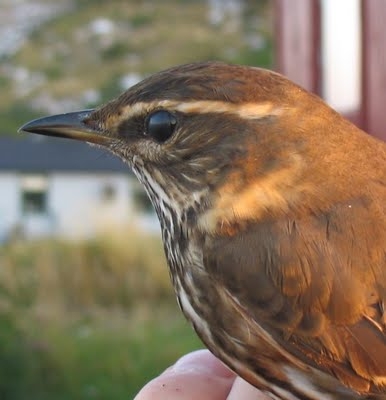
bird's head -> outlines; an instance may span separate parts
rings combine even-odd
[[[336,114],[319,99],[300,88],[282,76],[267,70],[212,62],[191,64],[172,68],[149,77],[131,88],[116,99],[97,109],[46,117],[27,123],[20,130],[46,135],[71,138],[102,146],[119,156],[129,164],[145,187],[155,207],[170,207],[180,213],[188,208],[195,210],[195,222],[203,230],[211,232],[244,220],[257,219],[293,208],[302,202],[301,196],[314,189],[307,177],[315,168],[313,147],[318,139],[323,142],[332,117],[337,118]]]

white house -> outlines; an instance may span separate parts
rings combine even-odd
[[[47,236],[55,236],[69,238],[85,238],[94,236],[100,232],[133,226],[147,230],[158,230],[158,222],[142,188],[125,164],[117,158],[102,150],[90,147],[86,144],[69,140],[26,135],[21,138],[7,137],[0,137],[0,241],[4,241],[18,235],[28,238]]]

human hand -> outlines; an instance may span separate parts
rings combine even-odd
[[[269,400],[269,397],[240,378],[215,357],[207,350],[200,350],[188,354],[183,357],[159,376],[148,383],[138,394],[134,400],[194,400],[198,399],[203,400]]]

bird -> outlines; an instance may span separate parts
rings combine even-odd
[[[84,141],[108,150],[125,161],[143,185],[159,218],[163,243],[171,279],[181,310],[210,351],[244,379],[274,399],[289,400],[386,399],[386,144],[361,130],[332,109],[319,97],[305,90],[282,75],[267,69],[212,61],[179,65],[151,75],[113,100],[98,108],[45,117],[26,123],[20,131]]]

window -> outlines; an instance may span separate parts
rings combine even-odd
[[[341,112],[348,112],[357,110],[360,106],[362,85],[361,81],[362,73],[361,69],[362,61],[361,32],[361,5],[359,0],[349,0],[343,1],[325,0],[321,2],[322,22],[322,51],[321,58],[323,66],[323,97],[331,106]]]
[[[103,203],[112,203],[116,198],[116,189],[113,185],[109,183],[106,183],[102,186],[101,191],[101,199]]]
[[[132,191],[133,195],[133,200],[136,211],[149,214],[154,213],[154,209],[148,196],[144,189],[140,183],[136,181],[133,181]]]
[[[46,213],[47,209],[46,192],[42,191],[34,191],[24,190],[22,193],[22,206],[24,214],[41,214]]]
[[[25,214],[46,214],[48,209],[47,200],[47,179],[43,176],[38,176],[33,175],[22,178],[21,185],[21,200],[22,212]]]

